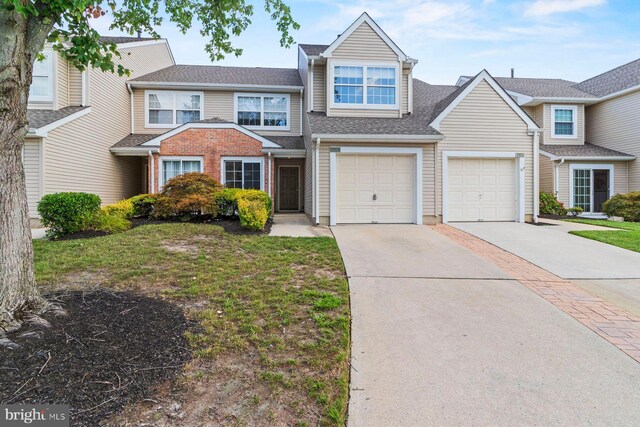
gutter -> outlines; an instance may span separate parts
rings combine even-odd
[[[343,141],[347,140],[352,141],[384,141],[386,142],[393,141],[412,142],[410,141],[423,142],[435,142],[445,140],[445,135],[398,135],[368,134],[312,134],[312,138],[325,139],[330,140]]]
[[[209,89],[226,90],[244,90],[249,89],[257,91],[270,92],[277,91],[287,93],[294,93],[304,89],[304,86],[270,85],[236,84],[205,83],[189,82],[162,82],[140,81],[129,80],[127,83],[136,88],[155,89],[165,89],[172,88],[197,90],[205,88]]]
[[[540,149],[540,154],[542,154],[549,158],[553,161],[563,160],[576,161],[631,161],[636,160],[636,157],[631,155],[625,156],[558,156]]]
[[[554,194],[557,198],[559,191],[559,167],[565,162],[565,158],[561,158],[559,163],[555,165],[554,174]]]

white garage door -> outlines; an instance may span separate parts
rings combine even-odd
[[[516,217],[516,184],[515,159],[471,159],[462,158],[448,160],[448,221],[514,221]]]
[[[415,219],[415,155],[391,155],[339,154],[336,159],[337,192],[336,197],[336,223],[413,223]]]

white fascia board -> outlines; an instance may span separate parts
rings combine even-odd
[[[636,86],[631,87],[602,97],[598,99],[598,102],[606,101],[607,100],[621,96],[622,96],[635,91],[640,90],[640,85],[636,85]]]
[[[312,138],[321,138],[322,140],[337,141],[387,141],[391,142],[396,141],[409,142],[407,141],[430,142],[437,142],[445,139],[445,135],[406,135],[370,134],[372,135],[364,134],[312,134]]]
[[[553,154],[540,149],[539,153],[547,157],[553,161],[563,160],[568,161],[631,161],[636,160],[636,156],[562,156]]]
[[[74,113],[39,128],[29,128],[28,135],[30,136],[47,137],[48,132],[57,128],[61,126],[85,115],[91,113],[91,107],[87,107]]]
[[[377,34],[396,54],[399,60],[405,61],[410,58],[398,47],[368,14],[365,12],[357,19],[320,55],[323,57],[330,57],[333,51],[339,46],[361,25],[366,22]]]
[[[264,154],[271,154],[275,158],[306,158],[306,149],[275,149],[271,150],[267,148],[263,148],[262,150]]]
[[[270,140],[254,132],[234,123],[187,123],[178,127],[156,137],[140,145],[143,146],[159,146],[161,142],[177,134],[190,129],[234,129],[248,136],[261,142],[263,148],[282,148],[281,146]]]
[[[160,147],[136,146],[138,147],[114,147],[110,148],[111,152],[119,156],[136,156],[143,157],[148,156],[149,152],[155,153],[159,153]]]
[[[210,90],[248,90],[270,92],[275,92],[298,93],[304,86],[261,85],[243,84],[230,84],[208,83],[184,82],[154,82],[129,80],[128,82],[133,88],[156,89],[197,90],[209,89]]]
[[[525,105],[530,102],[533,98],[532,96],[517,92],[505,89],[508,94],[512,96],[514,96],[518,98],[518,104],[521,106]],[[522,102],[519,100],[523,100]]]
[[[531,100],[520,105],[525,106],[535,106],[539,105],[543,103],[565,103],[584,104],[588,105],[596,103],[603,100],[599,98],[586,98],[564,97],[532,97]]]
[[[529,116],[493,78],[486,70],[484,70],[478,74],[468,86],[429,124],[435,129],[438,130],[442,121],[468,94],[472,92],[481,81],[486,81],[498,94],[528,126],[530,131],[533,130],[540,130],[537,124]]]

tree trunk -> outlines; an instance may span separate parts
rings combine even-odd
[[[42,49],[45,39],[42,34],[49,31],[41,26],[34,26],[20,15],[2,8],[0,12],[0,330],[9,330],[18,327],[23,319],[45,307],[46,303],[41,297],[36,286],[33,262],[33,253],[22,154],[24,140],[28,127],[26,111],[30,83],[35,55]]]

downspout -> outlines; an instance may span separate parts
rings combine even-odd
[[[299,106],[300,114],[299,118],[300,122],[300,136],[303,136],[303,128],[302,124],[303,116],[303,89],[300,89],[300,99]]]
[[[565,162],[565,158],[561,158],[559,164],[558,162],[555,166],[554,173],[554,194],[556,198],[558,197],[559,189],[559,167]]]
[[[126,86],[130,94],[130,133],[134,135],[134,96],[133,92],[129,83],[127,83]]]
[[[321,139],[317,137],[315,148],[315,169],[314,173],[315,179],[315,201],[314,205],[316,206],[316,213],[315,217],[316,225],[320,224],[319,215],[320,217],[319,194],[319,150]]]
[[[412,74],[415,63],[411,63],[408,78],[408,113],[411,114],[413,113],[413,79]]]
[[[269,196],[272,197],[272,185],[271,187],[272,175],[271,153],[269,150],[268,155],[268,189],[267,191]]]
[[[151,194],[155,194],[155,169],[154,158],[152,153],[149,149],[148,154],[150,158],[150,179],[151,187],[150,192]]]
[[[88,70],[84,70],[81,74],[81,104],[82,106],[86,106],[87,102],[87,81],[86,83],[87,75]]]
[[[313,107],[314,81],[314,75],[315,59],[311,59],[311,69],[309,79],[309,86],[310,90],[308,92],[308,101],[309,99],[308,111],[313,111]]]
[[[539,131],[534,131],[534,137],[533,157],[534,155],[533,164],[534,168],[533,173],[533,193],[534,197],[533,204],[533,219],[534,223],[538,224],[539,206]]]

